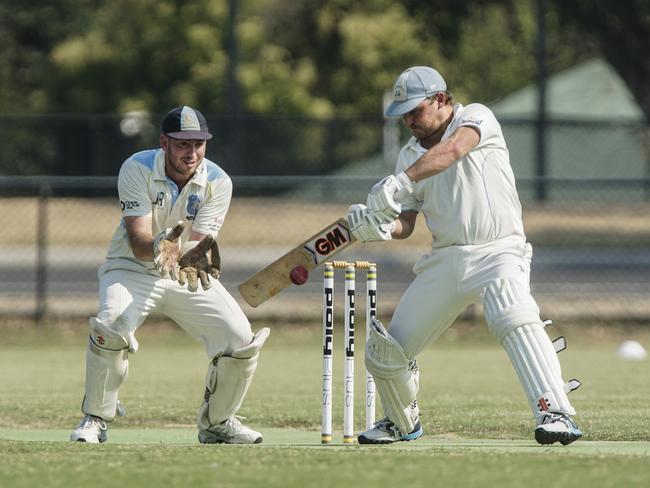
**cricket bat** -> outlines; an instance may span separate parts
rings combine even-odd
[[[238,287],[242,296],[250,306],[256,307],[292,284],[290,276],[293,269],[297,267],[304,267],[307,271],[311,271],[354,243],[356,239],[352,236],[347,219],[342,218],[327,226],[299,245],[249,278]]]

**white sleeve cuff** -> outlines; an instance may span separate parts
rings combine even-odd
[[[396,175],[397,180],[401,186],[400,190],[401,189],[405,190],[409,193],[413,193],[413,182],[407,174],[404,171]]]

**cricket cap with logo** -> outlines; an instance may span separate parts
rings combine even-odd
[[[173,109],[167,113],[162,122],[161,130],[163,134],[175,139],[198,140],[207,140],[213,137],[208,128],[206,120],[201,112],[188,106],[181,106]]]
[[[421,66],[416,66],[407,69],[401,73],[394,84],[391,102],[385,110],[383,115],[391,117],[401,116],[411,111],[422,101],[438,92],[446,91],[446,83],[440,73],[433,68]]]

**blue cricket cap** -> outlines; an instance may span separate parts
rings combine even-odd
[[[176,139],[209,140],[213,137],[208,128],[206,120],[201,112],[188,106],[181,106],[173,109],[167,113],[162,122],[161,130],[163,134]]]
[[[422,101],[438,92],[447,91],[446,83],[440,73],[433,68],[421,66],[416,66],[407,69],[400,74],[395,83],[393,89],[393,100],[385,110],[384,115],[391,117],[404,115],[412,110]]]

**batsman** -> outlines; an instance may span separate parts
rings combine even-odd
[[[98,443],[106,441],[108,423],[113,421],[119,409],[118,392],[128,373],[128,357],[139,349],[135,333],[152,311],[166,315],[204,346],[208,359],[204,393],[197,392],[198,412],[198,438],[201,443],[252,444],[262,442],[262,434],[242,424],[235,415],[242,404],[256,368],[260,350],[269,334],[269,328],[263,328],[256,335],[238,304],[218,280],[222,264],[216,238],[229,208],[232,194],[232,181],[221,168],[205,157],[207,140],[212,138],[204,117],[198,110],[185,106],[172,109],[163,119],[159,148],[135,153],[124,162],[119,173],[118,186],[122,217],[109,246],[106,260],[99,270],[99,312],[89,320],[90,334],[86,355],[85,394],[82,404],[83,419],[71,435],[71,441]]]
[[[399,152],[395,174],[384,178],[371,189],[366,203],[351,206],[347,217],[354,237],[364,242],[406,238],[412,234],[418,214],[422,212],[432,236],[432,249],[414,264],[415,278],[401,298],[388,327],[373,320],[365,353],[367,369],[372,373],[386,417],[358,436],[359,443],[382,444],[416,439],[423,434],[418,403],[419,371],[415,357],[442,334],[469,304],[483,304],[488,328],[507,353],[519,379],[535,419],[535,438],[540,444],[571,443],[583,435],[571,417],[576,413],[566,394],[581,384],[576,380],[564,383],[555,347],[546,332],[530,288],[531,245],[527,243],[522,221],[522,210],[502,130],[493,113],[485,105],[474,103],[465,106],[455,103],[443,77],[432,67],[416,66],[401,72],[394,85],[392,101],[384,111],[387,117],[400,117],[413,136]]]

